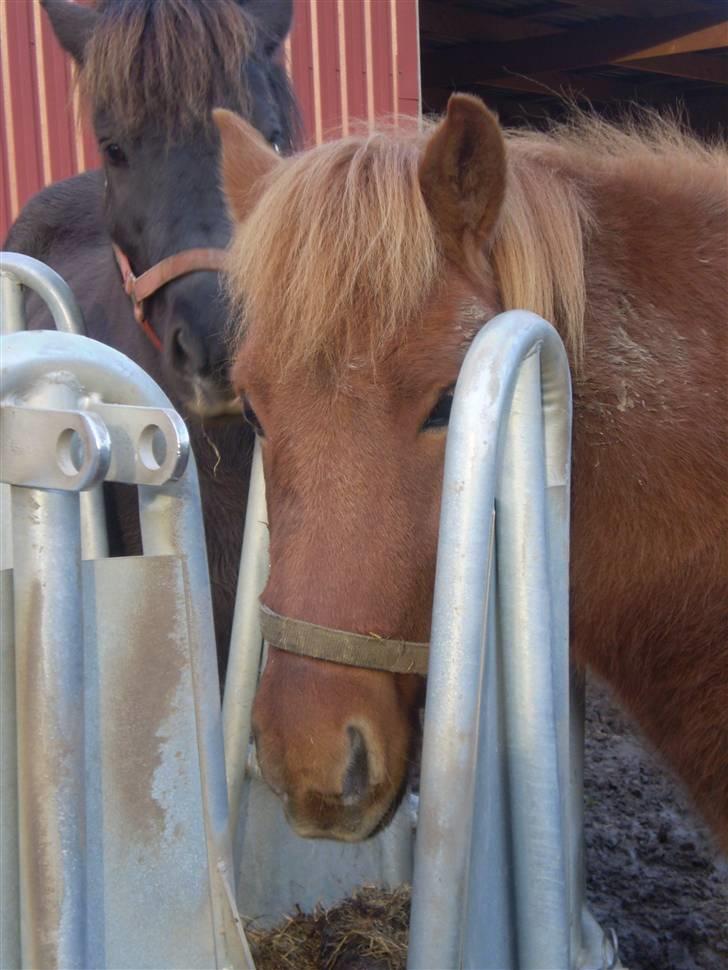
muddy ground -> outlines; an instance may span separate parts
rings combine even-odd
[[[614,927],[618,934],[621,960],[631,970],[728,970],[728,861],[721,857],[675,782],[641,740],[604,690],[590,683],[587,693],[587,729],[585,775],[585,821],[588,881],[587,888],[592,910],[602,925]]]

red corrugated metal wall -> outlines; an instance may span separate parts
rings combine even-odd
[[[294,28],[284,50],[302,112],[307,143],[347,134],[354,120],[362,119],[371,125],[376,118],[418,114],[420,97],[417,0],[295,0]],[[99,164],[95,141],[87,126],[80,123],[80,108],[73,94],[70,60],[58,46],[38,0],[0,0],[0,233],[2,238],[27,199],[45,185]]]

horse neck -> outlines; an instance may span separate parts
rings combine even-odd
[[[590,175],[587,189],[594,222],[586,252],[586,312],[583,367],[575,373],[573,573],[575,591],[596,572],[604,574],[588,586],[603,591],[613,603],[628,597],[660,571],[675,570],[678,558],[687,563],[718,538],[725,525],[723,436],[726,280],[728,211],[717,177],[678,160],[660,165],[604,167]]]
[[[587,190],[594,223],[587,249],[589,301],[593,316],[601,307],[614,313],[615,305],[625,304],[626,298],[639,309],[641,315],[654,316],[656,307],[669,305],[671,315],[678,319],[686,307],[698,305],[710,310],[716,306],[718,295],[715,288],[719,271],[719,258],[725,254],[728,211],[724,174],[716,168],[678,157],[615,164],[590,173]],[[715,283],[707,292],[702,288],[708,279]]]

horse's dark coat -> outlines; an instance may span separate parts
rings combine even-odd
[[[161,355],[136,324],[111,248],[111,239],[122,246],[137,274],[173,252],[196,247],[225,247],[231,228],[218,182],[218,137],[212,125],[202,123],[180,133],[147,126],[131,138],[110,111],[93,106],[95,127],[102,151],[109,138],[122,143],[128,163],[120,170],[104,155],[104,170],[86,173],[45,188],[25,206],[2,248],[40,258],[62,275],[74,292],[84,315],[88,335],[119,349],[143,367],[160,384],[187,420],[199,469],[221,673],[226,663],[252,450],[252,433],[239,417],[231,415],[232,397],[227,375],[228,354],[225,333],[226,310],[217,273],[197,271],[170,283],[147,301],[147,316],[164,345]],[[257,27],[253,47],[240,55],[251,121],[269,141],[286,150],[295,139],[295,105],[275,50],[290,26],[290,2],[261,3],[251,0],[240,4]],[[134,490],[119,485],[108,491],[107,504],[113,554],[138,554],[141,544]],[[63,46],[79,59],[74,20],[80,9],[46,0],[45,5]],[[29,294],[25,304],[29,329],[53,326],[41,301]],[[97,9],[115,16],[129,0],[108,0]],[[174,0],[175,6],[195,5],[195,0]],[[132,0],[151,9],[154,0]]]

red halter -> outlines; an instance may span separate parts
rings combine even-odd
[[[181,251],[163,259],[139,276],[135,276],[127,257],[116,244],[112,244],[114,255],[121,274],[125,291],[131,300],[135,319],[147,337],[159,352],[163,349],[161,341],[144,314],[143,301],[169,282],[188,273],[201,270],[220,271],[224,268],[225,250],[214,248],[200,248]]]

